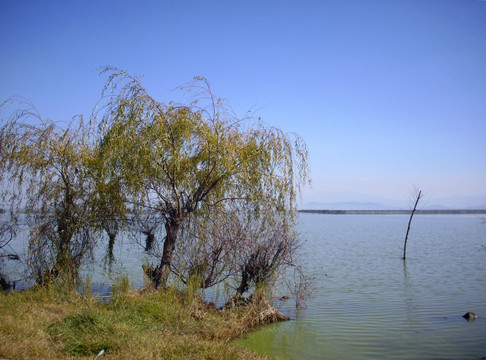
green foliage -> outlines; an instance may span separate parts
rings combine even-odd
[[[296,134],[285,134],[279,129],[267,126],[261,120],[252,118],[237,119],[225,105],[223,100],[214,96],[207,79],[197,77],[194,82],[182,88],[188,97],[185,104],[163,104],[152,98],[137,79],[117,69],[106,68],[102,71],[110,74],[104,90],[105,95],[110,91],[105,107],[105,114],[101,123],[104,134],[101,143],[101,152],[114,182],[120,183],[133,198],[128,201],[136,211],[146,207],[157,214],[166,231],[160,264],[153,272],[156,286],[166,283],[180,231],[196,222],[205,225],[216,215],[237,204],[240,219],[257,219],[265,224],[275,222],[275,217],[283,219],[289,229],[293,223],[300,186],[307,181],[307,152],[304,141]]]
[[[57,278],[62,275],[71,284],[77,277],[77,271],[87,253],[93,248],[94,242],[91,232],[95,218],[93,208],[93,181],[88,164],[91,160],[93,155],[92,129],[89,123],[85,123],[81,117],[75,119],[65,127],[61,127],[49,120],[43,120],[32,105],[23,101],[24,108],[17,111],[0,127],[0,139],[2,146],[0,168],[0,179],[9,185],[4,187],[2,193],[3,199],[11,204],[10,213],[14,220],[19,212],[25,211],[32,224],[29,247],[29,262],[38,281]]]
[[[200,77],[180,89],[185,97],[182,103],[161,103],[150,96],[139,80],[118,69],[107,67],[101,72],[108,75],[99,109],[87,123],[80,116],[64,126],[42,119],[33,106],[27,103],[0,127],[0,180],[12,185],[3,189],[2,197],[12,204],[10,211],[13,219],[20,210],[26,210],[32,225],[29,248],[29,263],[39,283],[54,280],[60,283],[75,284],[80,267],[89,257],[101,232],[108,236],[107,265],[114,261],[113,248],[119,231],[136,222],[146,235],[146,250],[157,256],[160,264],[145,267],[155,287],[166,286],[169,274],[173,271],[190,289],[206,288],[229,279],[234,283],[240,282],[240,294],[259,283],[270,283],[281,267],[290,265],[298,242],[294,233],[296,206],[301,187],[308,180],[307,149],[302,139],[297,134],[288,134],[253,117],[237,118],[221,98],[214,96],[208,81]],[[162,238],[157,238],[154,232],[157,228],[165,230]],[[142,218],[149,216],[150,220],[143,224]],[[96,127],[98,113],[103,115]]]

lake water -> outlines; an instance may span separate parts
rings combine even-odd
[[[300,214],[300,229],[306,241],[303,258],[307,270],[318,276],[317,288],[305,309],[296,311],[292,299],[280,303],[280,310],[296,320],[265,327],[236,342],[255,351],[278,356],[282,359],[409,359],[476,358],[486,356],[486,221],[479,216],[463,215],[416,215],[413,220],[407,248],[407,261],[402,260],[404,238],[409,217],[405,215],[336,215]],[[461,316],[468,311],[472,311],[482,317],[470,323]]]
[[[235,342],[255,351],[277,356],[282,359],[409,359],[474,358],[486,356],[486,220],[480,216],[468,215],[416,215],[413,220],[407,248],[407,261],[402,261],[403,243],[409,216],[405,215],[335,215],[301,214],[299,229],[305,241],[302,251],[302,262],[309,273],[316,276],[316,288],[305,309],[295,310],[295,300],[275,301],[278,308],[295,320],[264,327]],[[121,236],[115,247],[116,262],[111,275],[107,276],[103,266],[104,246],[95,255],[95,264],[83,268],[83,274],[89,274],[95,286],[94,293],[109,297],[111,282],[122,276],[129,276],[137,288],[143,286],[141,263],[153,260],[145,255],[141,246]],[[474,312],[481,317],[471,323],[461,317],[468,311]],[[17,243],[19,255],[25,250],[25,246]],[[12,279],[22,274],[12,271]]]

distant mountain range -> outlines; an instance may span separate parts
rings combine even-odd
[[[328,201],[324,202],[316,201],[305,202],[299,209],[318,210],[322,209],[333,210],[405,210],[413,207],[406,202],[380,198],[373,199],[373,197],[360,194],[358,201]],[[435,199],[426,199],[417,207],[422,210],[454,210],[458,209],[465,210],[473,210],[486,209],[486,196],[452,196],[447,198]]]
[[[320,210],[324,209],[329,210],[384,210],[405,209],[405,207],[385,205],[386,204],[371,202],[329,202],[325,203],[317,202],[310,202],[302,205],[299,209],[314,210]]]

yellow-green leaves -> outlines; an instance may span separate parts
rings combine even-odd
[[[2,148],[0,156],[0,177],[9,182],[10,186],[2,188],[2,198],[11,204],[11,214],[26,211],[28,217],[32,218],[34,225],[31,229],[28,261],[37,280],[42,281],[47,278],[55,278],[65,274],[70,278],[75,278],[84,256],[94,245],[94,238],[89,235],[91,231],[95,227],[96,217],[93,201],[95,197],[95,181],[91,167],[95,149],[92,141],[93,129],[79,117],[62,128],[50,120],[42,120],[37,112],[20,109],[7,120],[2,122],[0,132]]]
[[[264,248],[269,257],[284,253],[275,243],[279,238],[292,240],[292,229],[300,186],[308,180],[307,151],[304,141],[297,135],[287,133],[251,117],[238,118],[221,98],[214,96],[207,80],[198,76],[193,83],[181,88],[186,96],[183,103],[162,103],[151,97],[138,79],[114,68],[105,68],[108,77],[100,107],[87,124],[81,117],[64,126],[42,120],[35,111],[20,111],[0,126],[0,180],[8,179],[16,184],[3,193],[17,209],[24,207],[31,211],[38,225],[33,231],[30,251],[36,271],[42,275],[57,276],[66,269],[74,274],[95,242],[92,232],[103,230],[109,235],[109,256],[118,231],[123,225],[127,213],[148,214],[165,227],[165,238],[159,258],[161,263],[154,268],[157,284],[165,284],[170,271],[173,254],[181,250],[198,274],[213,267],[224,277],[227,270],[227,256],[208,259],[191,259],[194,243],[210,256],[216,247],[219,254],[229,254],[232,234],[214,228],[221,220],[241,238],[241,229],[248,229],[244,244],[248,261]],[[198,241],[187,242],[178,251],[179,233],[189,229],[191,224],[198,224]],[[272,272],[277,261],[263,261]],[[101,115],[98,126],[94,126],[97,114]],[[214,283],[216,276],[205,283]]]
[[[206,78],[197,77],[193,83],[181,88],[189,95],[185,104],[161,103],[152,98],[142,86],[140,81],[119,70],[106,68],[110,75],[105,89],[114,89],[105,105],[106,111],[102,121],[103,136],[101,143],[107,167],[114,166],[112,173],[118,173],[123,184],[136,199],[141,208],[154,209],[165,226],[167,234],[160,267],[170,266],[179,229],[192,219],[201,223],[214,220],[223,209],[238,203],[238,217],[269,223],[288,217],[287,223],[291,225],[296,209],[295,201],[301,184],[307,180],[307,151],[304,142],[300,137],[283,133],[280,129],[265,125],[260,119],[246,118],[236,118],[221,98],[214,96]]]

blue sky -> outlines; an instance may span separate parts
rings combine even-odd
[[[351,200],[349,192],[407,201],[414,186],[423,189],[430,199],[459,195],[486,195],[486,0],[406,0],[192,1],[17,1],[0,0],[0,101],[17,94],[26,97],[35,104],[43,116],[58,121],[66,120],[77,114],[89,115],[99,97],[105,78],[98,76],[97,67],[108,65],[119,67],[134,75],[143,75],[145,85],[153,96],[163,101],[175,95],[169,91],[199,75],[209,78],[216,95],[229,99],[236,112],[242,115],[251,108],[268,123],[300,134],[308,144],[313,184],[304,194],[304,201],[324,201]]]

